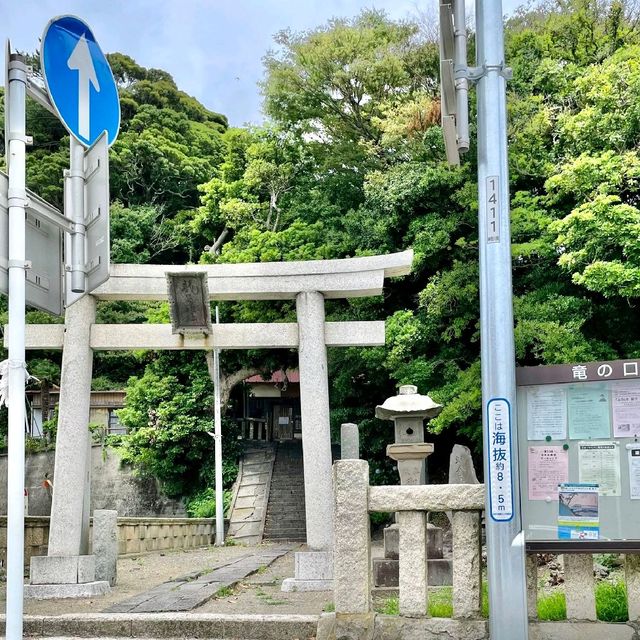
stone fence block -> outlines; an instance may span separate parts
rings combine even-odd
[[[484,485],[468,484],[452,485],[383,486],[373,486],[369,488],[369,512],[424,511],[443,512],[448,510],[457,511],[480,511],[484,509]]]
[[[125,517],[117,519],[118,527],[118,555],[163,550],[193,548],[212,544],[215,534],[215,519],[204,518],[200,519],[180,518],[170,518]],[[25,516],[25,567],[30,567],[31,557],[47,555],[47,549],[49,533],[49,516]],[[6,516],[0,516],[0,566],[6,566]],[[93,534],[91,530],[90,541],[90,550]]]

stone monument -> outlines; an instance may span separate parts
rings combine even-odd
[[[384,404],[376,407],[376,418],[394,421],[395,443],[387,445],[387,455],[397,462],[401,485],[414,485],[425,484],[426,474],[426,459],[433,451],[433,444],[424,442],[424,420],[435,418],[442,409],[442,405],[437,404],[428,396],[417,394],[417,387],[410,385],[400,386],[399,395],[387,399]],[[374,581],[375,587],[397,587],[399,583],[399,542],[401,522],[388,526],[384,531],[384,558],[373,559]],[[452,570],[451,561],[443,558],[442,529],[425,522],[420,524],[426,526],[427,564],[428,583],[433,586],[452,584]],[[409,513],[402,516],[424,519],[424,513]]]

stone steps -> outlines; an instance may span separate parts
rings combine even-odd
[[[262,535],[264,516],[267,504],[268,485],[275,458],[275,445],[271,443],[265,443],[259,447],[253,447],[245,451],[242,462],[241,474],[238,480],[239,484],[236,497],[230,519],[228,535],[237,540],[247,544],[256,544],[260,542]]]
[[[305,541],[306,537],[305,498],[303,463],[301,441],[279,443],[276,452],[276,457],[273,470],[265,521],[264,539]]]

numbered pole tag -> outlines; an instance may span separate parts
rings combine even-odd
[[[502,398],[494,398],[489,401],[487,407],[487,448],[489,476],[489,492],[490,514],[493,521],[506,522],[511,520],[514,514],[513,503],[511,418],[510,406],[507,400]]]
[[[499,187],[499,176],[490,176],[486,178],[486,204],[487,236],[487,243],[500,243],[500,210]]]

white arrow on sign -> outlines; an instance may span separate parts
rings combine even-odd
[[[67,62],[69,69],[78,71],[78,85],[79,89],[78,98],[78,127],[79,135],[86,139],[90,139],[90,84],[92,84],[96,91],[100,92],[100,85],[96,73],[94,65],[84,33],[76,45]]]

